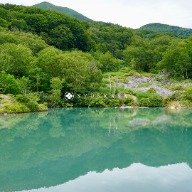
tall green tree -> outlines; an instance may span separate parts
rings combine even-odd
[[[51,44],[62,50],[67,50],[71,48],[75,47],[75,43],[74,39],[75,39],[70,29],[64,25],[60,25],[58,26],[52,30],[50,34],[51,34]]]
[[[61,63],[61,59],[60,55],[62,54],[62,51],[53,47],[48,47],[46,48],[40,52],[39,51],[38,57],[37,64],[39,68],[41,68],[44,73],[47,74],[48,77],[47,77],[49,81],[50,81],[52,77],[62,77],[62,67],[60,63]]]
[[[38,36],[30,33],[27,33],[19,31],[0,31],[0,44],[8,43],[12,43],[18,45],[20,45],[19,44],[29,48],[32,52],[34,56],[35,55],[40,51],[48,46],[45,42],[45,41],[41,39],[42,38]]]
[[[178,41],[173,43],[165,53],[163,57],[162,61],[160,61],[158,65],[161,69],[165,69],[166,71],[171,73],[172,75],[177,77],[188,78],[192,76],[192,62],[191,53],[190,51],[192,47],[189,43],[188,41],[184,40],[178,42]]]
[[[117,59],[108,51],[109,52],[107,52],[104,54],[100,53],[102,54],[100,54],[98,59],[102,66],[101,69],[103,72],[116,71],[120,68],[120,61]]]
[[[26,76],[28,73],[28,69],[29,71],[31,63],[33,60],[32,51],[28,48],[22,45],[17,45],[10,43],[7,43],[0,45],[0,59],[1,57],[0,64],[0,71],[4,71],[17,77],[19,77]]]
[[[51,83],[50,85],[51,89],[51,93],[50,98],[51,106],[54,107],[58,106],[59,103],[61,99],[62,91],[64,79],[61,79],[57,77],[53,77],[55,78],[52,78],[50,83]]]
[[[21,93],[21,89],[14,76],[6,73],[7,72],[2,71],[0,74],[0,93],[7,94],[17,94]]]
[[[153,52],[150,48],[146,47],[137,46],[139,47],[132,46],[128,46],[126,50],[124,52],[124,60],[127,62],[129,66],[136,70],[149,72],[154,67],[154,63],[153,56],[154,58]]]
[[[25,30],[27,29],[27,24],[25,20],[23,19],[12,19],[11,22],[10,26],[9,24],[9,29],[12,30],[22,30],[20,31]]]
[[[28,26],[30,30],[35,32],[39,34],[41,32],[47,32],[48,30],[48,21],[46,17],[42,14],[29,14],[24,16],[26,17],[24,18],[27,23]]]
[[[99,88],[102,77],[101,71],[99,69],[97,65],[97,63],[92,56],[88,53],[84,53],[80,51],[74,51],[70,52],[66,52],[63,54],[61,56],[60,64],[62,67],[61,73],[63,74],[63,78],[65,79],[65,90],[80,93],[84,93],[97,90]]]

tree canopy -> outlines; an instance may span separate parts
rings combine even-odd
[[[157,73],[163,71],[169,72],[173,78],[188,79],[192,78],[192,37],[179,37],[169,33],[145,30],[135,30],[120,26],[115,24],[99,22],[91,22],[83,21],[55,11],[41,9],[34,7],[29,7],[6,4],[0,4],[0,92],[8,94],[27,94],[36,92],[35,97],[39,96],[42,102],[49,102],[55,106],[59,105],[60,101],[64,98],[66,93],[70,93],[78,95],[95,94],[112,92],[102,80],[103,74],[121,71],[131,71],[131,70]],[[90,105],[105,106],[103,101],[94,100]],[[89,106],[89,104],[85,103],[83,105]],[[60,85],[57,88],[56,84]]]

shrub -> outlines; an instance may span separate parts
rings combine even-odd
[[[148,83],[144,83],[140,84],[137,86],[138,88],[147,87],[153,84],[151,83],[153,82],[146,82]]]
[[[84,96],[76,97],[78,96],[74,97],[73,103],[74,107],[88,107],[89,106],[90,98],[88,97],[82,97]]]
[[[143,98],[139,100],[139,106],[144,107],[149,107],[150,106],[150,102],[149,98]]]
[[[182,98],[182,93],[176,92],[175,93],[171,95],[164,98],[163,101],[163,105],[166,106],[171,102],[174,101],[180,101]]]
[[[134,106],[135,104],[135,103],[134,99],[130,96],[129,96],[125,98],[122,98],[120,99],[121,105],[130,106]]]
[[[181,85],[177,85],[170,87],[171,90],[178,91],[183,91],[184,89],[185,88]]]
[[[89,104],[89,107],[107,107],[106,103],[104,102],[103,98],[97,97],[99,98],[92,98],[92,99]]]
[[[48,110],[47,103],[43,103],[45,104],[39,104],[39,111],[47,111]]]
[[[13,75],[8,74],[4,72],[1,72],[0,75],[0,93],[7,94],[17,94],[21,93],[21,90],[16,80]]]
[[[187,87],[185,92],[184,93],[184,99],[187,100],[192,101],[192,86],[188,87]]]
[[[20,103],[16,102],[18,103],[10,104],[6,103],[8,104],[4,104],[4,107],[2,112],[11,113],[23,113],[30,112],[29,108],[24,104]]]
[[[139,101],[139,106],[146,107],[162,107],[163,105],[163,100],[160,96],[156,94],[157,95],[153,95],[147,98],[141,98]]]
[[[147,93],[156,93],[156,90],[153,88],[149,88],[151,89],[147,90]]]
[[[130,76],[140,76],[140,75],[136,70],[132,70],[130,71],[129,71],[127,75]]]
[[[152,94],[147,92],[138,92],[135,94],[138,99],[147,98],[151,97],[152,96],[156,94]]]
[[[150,97],[150,107],[162,107],[163,105],[163,99],[158,95]]]
[[[170,101],[167,106],[168,108],[173,109],[177,109],[181,108],[181,105],[180,101]]]
[[[108,98],[104,99],[105,104],[109,107],[119,107],[120,103],[120,100],[116,98]]]
[[[36,94],[38,93],[29,93],[31,94],[21,95],[17,95],[16,97],[17,101],[18,101],[26,105],[30,110],[31,111],[39,111],[42,106],[40,107],[38,103],[39,99],[38,95]]]
[[[134,90],[128,88],[118,87],[117,90],[118,93],[128,94],[132,95],[136,95],[136,92],[135,94]]]
[[[181,103],[182,106],[185,107],[192,107],[192,101],[186,100],[182,100]]]

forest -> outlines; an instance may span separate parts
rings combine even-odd
[[[8,95],[14,104],[14,108],[6,103],[4,109],[0,109],[0,113],[6,111],[10,113],[15,112],[41,111],[51,107],[113,107],[122,105],[159,107],[167,105],[171,101],[182,101],[183,105],[188,106],[192,106],[192,86],[185,88],[183,87],[177,88],[181,91],[162,99],[154,90],[151,90],[146,93],[139,93],[130,89],[114,88],[114,82],[112,76],[120,74],[126,77],[130,75],[167,73],[172,80],[191,82],[192,74],[192,36],[186,37],[180,37],[172,33],[151,31],[147,30],[135,30],[115,24],[80,20],[59,12],[32,7],[19,6],[10,4],[0,4],[0,104],[6,101],[6,95]],[[119,93],[129,94],[126,98],[118,98]],[[118,83],[118,78],[114,81]]]
[[[153,31],[160,32],[164,32],[171,33],[179,37],[190,37],[188,36],[192,35],[192,29],[179,27],[177,26],[173,26],[165,24],[157,23],[149,23],[151,24],[147,24],[139,28],[141,29]]]

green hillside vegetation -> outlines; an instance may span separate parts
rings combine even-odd
[[[145,25],[141,27],[140,26],[140,30],[147,30],[157,32],[165,32],[170,33],[177,36],[182,37],[187,37],[191,35],[192,35],[192,29],[179,27],[177,26],[173,26],[165,24],[157,23],[152,23]]]
[[[88,21],[92,21],[92,20],[83,15],[79,13],[78,12],[66,7],[56,6],[48,2],[44,1],[44,2],[37,4],[36,3],[33,7],[39,8],[47,10],[51,10],[63,13],[70,16],[76,17],[78,19]]]
[[[72,106],[85,107],[110,107],[128,105],[152,106],[154,107],[168,105],[169,102],[177,100],[182,101],[186,106],[190,106],[192,101],[191,91],[191,87],[186,87],[179,91],[179,95],[167,98],[163,98],[156,94],[154,90],[147,93],[140,94],[134,91],[116,87],[117,83],[127,83],[129,80],[129,76],[153,73],[166,72],[173,79],[191,82],[192,74],[192,37],[180,38],[165,33],[155,32],[136,31],[125,27],[108,23],[82,21],[64,14],[49,10],[45,10],[33,7],[27,7],[8,4],[0,4],[0,94],[5,94],[15,98],[19,103],[26,104],[34,97],[34,101],[39,104],[46,104],[50,107],[68,107]],[[117,95],[121,93],[128,94],[125,98],[121,98]],[[31,106],[31,110],[37,109]],[[2,113],[7,110],[1,110]]]

